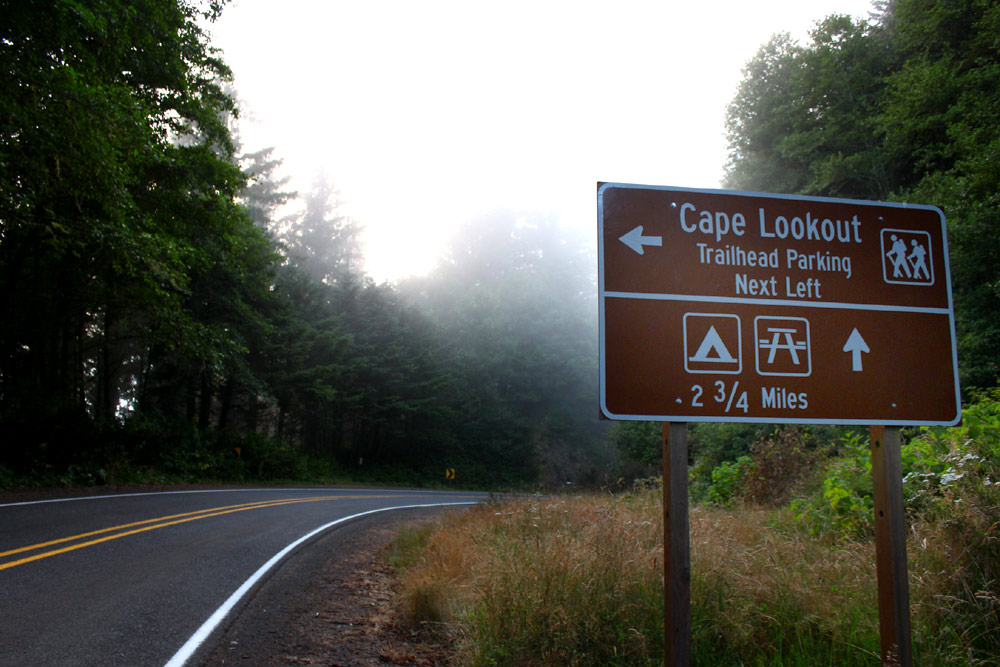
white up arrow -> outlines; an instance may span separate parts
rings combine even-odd
[[[863,370],[861,353],[870,353],[870,350],[866,342],[855,327],[844,346],[843,351],[852,353],[852,371],[859,372]]]
[[[643,227],[640,225],[618,239],[640,255],[644,255],[644,246],[662,246],[662,236],[642,236]]]

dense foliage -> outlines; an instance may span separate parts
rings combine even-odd
[[[891,0],[878,3],[878,11],[867,21],[834,15],[818,22],[807,45],[796,44],[785,35],[774,36],[747,65],[742,84],[729,109],[727,126],[731,153],[726,184],[736,189],[868,199],[918,202],[942,207],[947,219],[963,388],[996,386],[1000,369],[1000,159],[1000,109],[995,92],[1000,88],[1000,5],[992,0]]]
[[[404,289],[376,284],[361,271],[360,224],[342,214],[335,187],[321,177],[303,196],[286,190],[273,149],[243,155],[230,127],[236,112],[227,68],[199,26],[223,9],[218,0],[100,0],[1,0],[0,7],[0,296],[0,487],[26,483],[115,483],[217,479],[377,479],[418,484],[443,482],[445,468],[456,469],[456,483],[489,487],[593,479],[603,442],[588,396],[595,381],[591,261],[550,222],[504,213],[483,222],[483,232],[467,233],[437,274]]]

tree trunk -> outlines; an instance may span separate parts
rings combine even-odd
[[[225,383],[221,392],[220,401],[219,414],[217,424],[217,429],[221,432],[227,428],[228,416],[232,406],[232,401],[234,392],[232,379],[230,378]]]
[[[204,370],[201,373],[201,377],[199,399],[199,408],[198,423],[199,429],[204,432],[209,430],[210,422],[212,399],[213,397],[209,379],[209,373]]]

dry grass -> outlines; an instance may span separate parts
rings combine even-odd
[[[472,665],[658,665],[663,661],[662,505],[658,488],[620,496],[594,496],[521,501],[483,507],[448,517],[421,541],[420,556],[408,569],[403,588],[404,610],[411,623],[437,624],[459,640],[461,663]],[[792,510],[782,508],[696,506],[690,513],[692,569],[692,646],[695,665],[879,666],[879,641],[874,547],[871,541],[813,535],[796,524]],[[921,665],[1000,665],[1000,601],[995,578],[1000,564],[998,525],[983,523],[996,513],[961,502],[946,520],[917,520],[911,528],[909,554],[915,661]]]
[[[987,503],[977,502],[976,494],[967,494],[955,499],[951,513],[945,520],[918,517],[911,529],[912,536],[908,548],[910,567],[911,605],[914,618],[914,641],[917,651],[926,655],[925,664],[1000,665],[1000,523],[997,519],[998,506],[995,492]]]
[[[464,637],[462,660],[468,664],[545,665],[642,665],[662,662],[662,511],[658,489],[619,497],[597,496],[519,502],[482,508],[448,518],[427,542],[425,556],[410,569],[404,583],[404,608],[411,622],[447,623]],[[774,527],[774,513],[761,510],[728,511],[698,508],[691,512],[693,640],[697,664],[807,664],[856,665],[878,664],[877,613],[874,609],[874,557],[868,545],[847,545],[834,550],[813,538]]]
[[[405,579],[404,608],[413,621],[455,620],[467,638],[464,659],[473,664],[561,665],[586,664],[654,664],[662,650],[662,524],[651,496],[627,502],[612,502],[600,497],[518,502],[481,508],[449,518],[428,542],[425,558]]]
[[[840,543],[835,546],[796,530],[784,510],[770,510],[753,507],[725,510],[702,506],[691,511],[692,569],[692,613],[693,641],[699,653],[695,664],[879,665],[874,549],[869,543]]]
[[[660,665],[663,653],[662,507],[660,489],[645,489],[619,496],[601,495],[511,502],[450,517],[426,539],[427,549],[410,570],[404,592],[411,621],[440,623],[462,637],[462,660],[469,665]],[[865,478],[869,454],[863,439],[853,437],[833,461],[818,467],[822,483],[799,489],[795,502],[781,506],[695,507],[690,513],[692,650],[694,665],[874,666],[880,665],[875,554],[870,529],[870,483]],[[915,663],[924,667],[1000,664],[1000,392],[964,410],[962,428],[922,432],[904,447],[903,458],[911,470],[903,481],[911,517],[907,546]],[[786,461],[796,433],[787,430],[752,450],[767,473],[748,485],[745,497],[758,501],[788,500],[788,481],[802,478],[802,465]],[[839,521],[845,515],[862,521]]]

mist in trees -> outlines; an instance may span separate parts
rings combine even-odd
[[[362,271],[361,224],[344,214],[335,185],[320,175],[304,193],[290,192],[275,148],[244,154],[231,125],[237,113],[228,70],[197,24],[218,15],[223,3],[181,0],[105,1],[85,5],[40,1],[0,4],[0,299],[0,487],[26,483],[122,483],[155,481],[353,479],[425,484],[443,481],[445,468],[456,469],[457,484],[492,488],[598,480],[607,459],[603,430],[596,420],[596,300],[588,245],[543,216],[497,212],[463,228],[435,273],[399,287],[376,283]]]
[[[331,284],[362,272],[363,252],[360,236],[363,228],[359,223],[342,213],[338,190],[323,173],[314,179],[312,187],[304,196],[304,211],[284,221],[278,235],[290,260],[316,281]]]
[[[543,214],[522,214],[500,210],[471,221],[456,234],[444,258],[430,275],[401,285],[402,294],[438,324],[452,362],[462,368],[460,417],[464,424],[463,438],[517,465],[540,465],[547,482],[598,480],[604,477],[609,455],[603,429],[593,408],[597,393],[597,317],[595,259],[586,241]]]
[[[241,168],[247,179],[247,183],[240,194],[239,200],[243,205],[254,224],[273,233],[279,233],[280,229],[274,226],[280,223],[279,215],[285,205],[297,197],[298,193],[284,189],[291,177],[279,175],[282,159],[276,156],[274,147],[269,147],[254,152],[241,154],[238,161]]]

